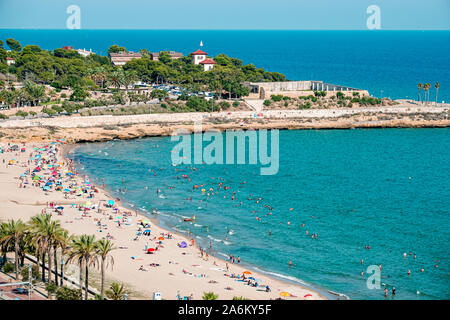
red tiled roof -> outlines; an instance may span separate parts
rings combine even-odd
[[[208,54],[200,50],[198,50],[190,54],[195,55],[206,55]]]
[[[15,60],[13,58],[7,57],[5,58],[8,60]]]
[[[210,59],[206,59],[202,61],[201,60],[200,64],[217,64],[214,60]]]

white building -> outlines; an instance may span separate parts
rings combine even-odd
[[[198,50],[192,53],[191,53],[193,61],[193,64],[198,65],[204,60],[207,58],[207,53],[204,52],[200,50]]]
[[[206,59],[200,62],[200,64],[204,66],[204,71],[209,71],[213,69],[215,64],[217,64],[214,60],[210,59]]]
[[[191,53],[192,57],[192,60],[193,64],[198,65],[200,64],[203,65],[204,69],[204,71],[208,71],[212,70],[215,64],[217,64],[214,60],[210,59],[207,58],[207,53],[204,52],[200,50],[194,51],[196,52]]]
[[[13,58],[7,57],[6,56],[6,61],[8,66],[12,65],[10,64],[15,64],[15,60]]]
[[[77,52],[81,55],[85,57],[90,56],[88,55],[94,54],[94,51],[93,53],[91,48],[89,51],[88,51],[84,49],[76,49]]]

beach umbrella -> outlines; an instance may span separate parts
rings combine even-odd
[[[280,295],[284,297],[289,297],[292,295],[290,293],[286,292],[281,292]]]
[[[247,275],[253,274],[249,271],[244,271],[243,274],[249,274]]]
[[[147,220],[143,220],[142,223],[147,224],[151,223]]]
[[[108,203],[108,205],[112,205],[110,206],[114,205],[115,202],[113,200],[109,200]]]
[[[61,206],[60,206],[55,209],[62,210],[65,208]]]
[[[151,230],[149,229],[147,229],[143,232],[151,232]]]
[[[65,192],[70,192],[70,190],[66,188],[67,189],[62,190]]]
[[[304,298],[312,297],[312,295],[311,294],[308,294],[304,295]]]
[[[32,180],[35,181],[40,180],[39,176],[35,175],[36,176],[33,176]]]
[[[148,247],[147,252],[152,252],[156,250],[153,248],[149,248]]]
[[[184,240],[182,243],[181,241],[180,248],[186,248],[187,246],[187,244]]]
[[[51,189],[47,186],[44,186],[43,189],[44,190],[48,190]]]
[[[159,237],[158,240],[162,240],[160,241],[164,240],[164,237]]]

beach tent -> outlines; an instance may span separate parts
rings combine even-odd
[[[55,209],[62,210],[65,208],[61,206],[59,206]]]
[[[148,248],[147,251],[148,253],[153,252],[156,250],[153,248]]]
[[[187,246],[187,244],[184,240],[182,243],[181,241],[180,248],[186,248]]]

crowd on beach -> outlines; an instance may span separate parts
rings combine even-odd
[[[62,150],[67,142],[63,140],[57,140],[45,145],[9,144],[0,146],[0,153],[8,153],[9,159],[3,156],[3,162],[6,167],[15,166],[22,168],[22,173],[17,177],[19,189],[33,188],[46,196],[60,194],[65,201],[46,201],[42,206],[41,214],[51,214],[54,219],[67,219],[61,222],[71,224],[83,221],[92,221],[101,238],[115,241],[115,234],[121,230],[129,230],[135,228],[135,237],[130,240],[140,246],[143,254],[153,255],[165,249],[165,245],[175,239],[178,249],[198,248],[199,258],[207,262],[211,255],[213,259],[213,265],[228,278],[265,292],[272,292],[268,283],[264,280],[251,275],[250,271],[231,272],[228,262],[240,264],[241,259],[230,254],[230,260],[225,262],[215,258],[216,253],[211,244],[208,250],[204,248],[189,235],[185,241],[169,232],[154,232],[153,222],[120,205],[120,199],[106,199],[100,196],[102,191],[90,181],[89,177],[80,175],[77,171],[72,160],[64,158]],[[208,278],[208,284],[219,283],[205,272],[197,273],[192,272],[182,267],[182,274],[196,278]],[[162,263],[139,264],[138,272],[147,272],[151,268],[160,268]],[[141,256],[133,255],[129,259],[140,262],[144,260]],[[117,250],[129,250],[128,246],[118,245]],[[184,295],[184,299],[193,299],[193,294]],[[169,265],[179,265],[174,261],[169,261]],[[224,269],[220,268],[218,263],[225,263]],[[224,290],[235,290],[231,287],[227,286]],[[297,297],[290,294],[282,297]],[[182,251],[182,255],[190,253]],[[157,214],[157,208],[152,213]],[[199,265],[192,265],[192,267],[199,267]]]

